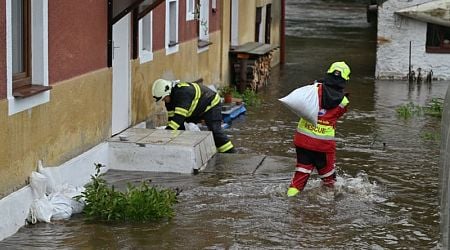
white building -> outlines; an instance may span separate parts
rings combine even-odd
[[[375,75],[377,79],[408,79],[409,67],[416,78],[420,71],[420,76],[425,80],[427,76],[432,75],[433,79],[444,80],[450,80],[450,0],[388,0],[379,6],[378,11],[378,40],[376,70]]]

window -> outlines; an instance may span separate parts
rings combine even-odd
[[[212,0],[211,3],[212,6],[211,7],[213,12],[215,13],[217,10],[217,1],[216,0]]]
[[[167,0],[166,3],[166,54],[170,54],[174,53],[178,51],[178,42],[179,44],[178,37],[178,0]]]
[[[206,50],[211,43],[209,41],[209,0],[200,0],[200,8],[199,19],[198,26],[199,24],[198,32],[199,30],[198,39],[198,52],[202,52]]]
[[[256,9],[255,30],[255,42],[270,44],[270,40],[271,18],[271,4],[261,7],[257,7]]]
[[[450,53],[450,27],[447,27],[435,24],[428,23],[427,26],[426,48],[426,52],[429,53]]]
[[[193,20],[195,19],[196,9],[196,0],[186,0],[186,20],[188,21]]]
[[[152,60],[153,58],[152,47],[152,12],[149,13],[139,20],[139,53],[140,63],[144,63]]]
[[[231,25],[230,45],[233,46],[238,46],[239,44],[239,1],[237,0],[231,0],[231,22],[230,27]]]
[[[48,15],[47,11],[48,5],[48,0],[6,0],[6,34],[7,64],[7,83],[8,113],[11,115],[31,108],[49,101],[50,97],[49,92],[50,87],[48,81]]]
[[[260,34],[264,32],[261,31],[262,27],[261,28],[262,19],[262,7],[257,7],[256,9],[255,26],[255,40],[256,42],[260,42]]]
[[[270,4],[269,3],[266,7],[266,13],[265,36],[265,42],[266,44],[270,44],[271,40],[271,23],[272,19],[271,14],[272,5]]]
[[[22,86],[31,84],[31,65],[30,61],[31,57],[30,52],[30,18],[31,14],[29,10],[30,8],[30,0],[16,0],[12,2],[12,14],[11,19],[12,31],[12,64],[13,84],[13,88],[16,89],[22,87]]]

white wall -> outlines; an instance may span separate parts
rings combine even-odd
[[[450,54],[431,54],[425,52],[426,35],[427,23],[395,14],[394,12],[401,9],[430,1],[428,0],[414,0],[410,1],[400,0],[389,0],[379,6],[378,13],[378,43],[376,69],[375,76],[379,79],[406,79],[409,67],[409,45],[411,40],[411,61],[412,69],[417,73],[417,68],[421,68],[423,78],[431,70],[433,70],[433,77],[443,80],[450,80]]]

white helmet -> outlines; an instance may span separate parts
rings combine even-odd
[[[156,79],[158,80],[154,81],[152,88],[152,94],[156,101],[158,101],[171,94],[172,85],[172,81],[167,80],[163,79]]]

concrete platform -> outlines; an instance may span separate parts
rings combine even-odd
[[[185,173],[191,173],[195,171],[204,169],[209,160],[216,154],[216,149],[211,131],[177,131],[141,128],[130,128],[108,140],[109,147],[108,168],[111,169],[135,171],[170,172]]]

